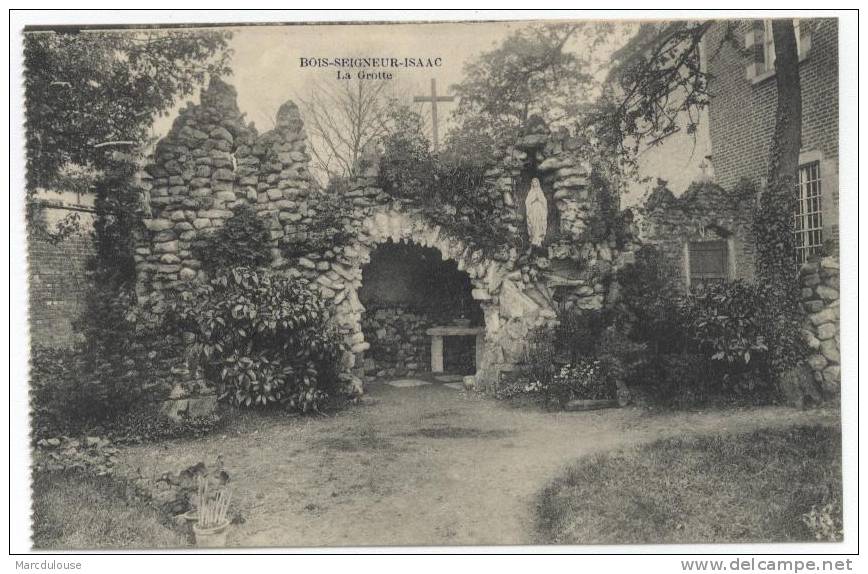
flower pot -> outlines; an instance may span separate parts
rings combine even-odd
[[[193,530],[195,538],[196,547],[211,548],[217,548],[226,547],[226,543],[230,521],[228,520],[214,527],[207,528],[203,528],[197,523],[193,524]]]
[[[463,318],[459,318],[457,319],[453,319],[452,321],[453,325],[461,327],[469,327],[471,323],[471,319]]]
[[[192,523],[198,522],[198,511],[194,509],[195,510],[190,510],[180,515],[183,519],[189,522],[194,522]]]

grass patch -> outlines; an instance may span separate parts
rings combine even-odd
[[[667,439],[637,448],[583,459],[542,491],[537,502],[536,530],[540,542],[563,544],[712,543],[815,541],[819,532],[803,523],[802,515],[828,505],[835,532],[840,527],[842,490],[840,429],[822,426],[804,426],[775,430],[767,429],[739,435],[723,434],[703,437]],[[829,529],[819,535],[825,540]]]
[[[185,537],[161,523],[161,515],[154,509],[138,501],[129,501],[125,496],[124,487],[108,477],[97,477],[78,472],[65,471],[41,473],[35,477],[33,485],[33,549],[69,550],[90,549],[172,548],[187,547]]]
[[[389,450],[395,447],[387,438],[381,437],[377,428],[370,424],[366,424],[357,435],[347,436],[327,437],[317,441],[317,446],[331,450],[336,450],[344,452],[356,452],[374,450]]]

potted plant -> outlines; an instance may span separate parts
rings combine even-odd
[[[228,488],[221,488],[214,494],[209,492],[208,480],[200,476],[198,480],[198,497],[199,505],[197,515],[197,521],[193,525],[196,546],[209,548],[220,547],[225,547],[228,532],[229,522],[227,515],[232,493]]]

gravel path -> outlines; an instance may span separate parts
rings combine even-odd
[[[772,407],[707,412],[652,414],[636,409],[614,409],[581,413],[551,413],[512,406],[436,384],[402,389],[376,383],[369,386],[369,402],[328,417],[271,418],[249,416],[227,434],[127,448],[120,454],[124,464],[150,472],[176,471],[200,460],[211,461],[221,453],[235,488],[234,498],[247,521],[230,532],[229,545],[248,547],[407,545],[529,544],[534,542],[533,515],[535,494],[564,467],[583,455],[687,433],[742,432],[758,428],[808,423],[839,424],[835,413]]]

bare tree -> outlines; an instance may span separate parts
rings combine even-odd
[[[376,141],[385,133],[389,98],[394,97],[392,82],[356,79],[327,82],[316,82],[311,88],[309,97],[302,99],[302,108],[306,126],[311,137],[310,152],[314,163],[313,168],[322,185],[333,179],[351,177],[358,158],[363,148],[371,142]]]

